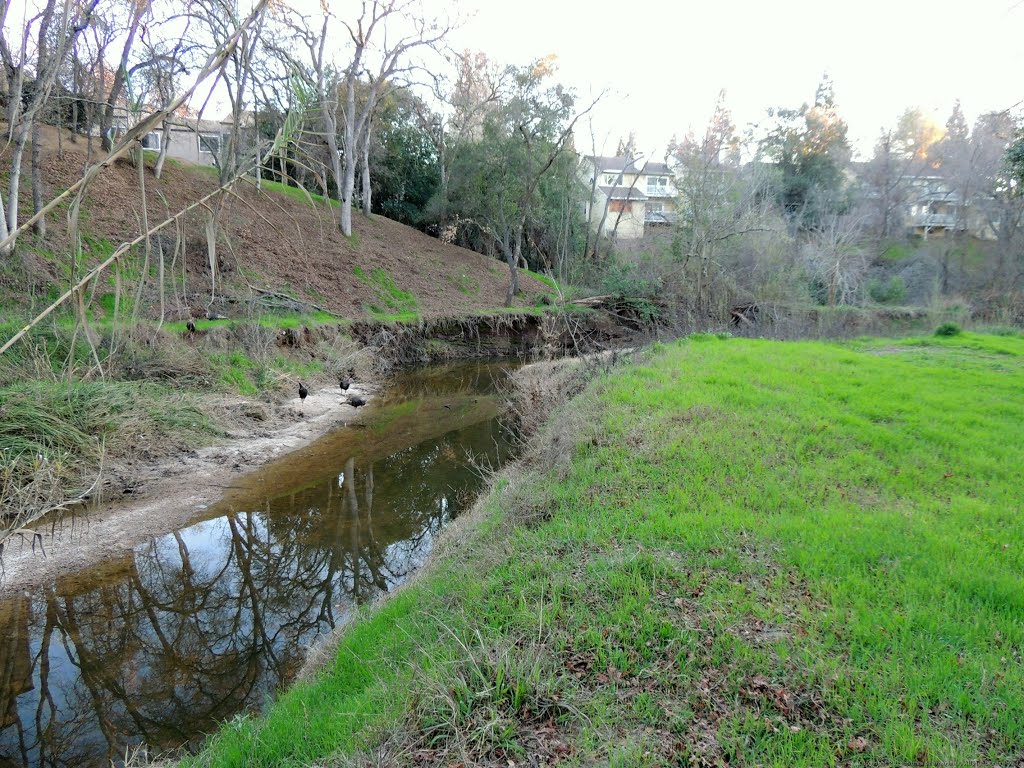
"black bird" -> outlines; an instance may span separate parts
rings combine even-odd
[[[300,403],[303,403],[305,399],[309,393],[307,388],[305,384],[300,382],[298,392],[299,390]]]
[[[359,408],[366,404],[366,399],[359,395],[353,395],[348,397],[347,402],[350,405],[355,408]]]
[[[189,335],[194,335],[196,332],[196,327],[194,321],[190,318],[186,323],[186,327]]]
[[[347,391],[351,385],[351,381],[349,377],[344,376],[339,379],[339,384],[342,391]]]

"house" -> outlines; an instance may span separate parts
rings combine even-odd
[[[995,239],[997,222],[993,222],[986,214],[984,196],[974,196],[964,200],[956,182],[943,173],[942,169],[930,165],[925,169],[900,178],[890,193],[894,208],[891,221],[897,229],[902,226],[908,234],[927,239],[941,238],[962,233],[977,239],[988,240]],[[860,193],[870,202],[879,202],[878,181],[870,182],[871,165],[867,163],[854,163],[846,176],[850,182],[860,184]]]
[[[587,201],[584,212],[593,227],[606,236],[624,239],[637,239],[654,230],[671,224],[675,217],[675,201],[677,193],[673,183],[673,173],[666,164],[640,160],[627,155],[614,156],[584,156],[582,167],[585,183],[594,190],[593,199]]]
[[[928,239],[966,232],[969,236],[984,240],[996,240],[995,225],[986,217],[977,200],[969,198],[965,201],[953,182],[937,171],[910,179],[905,220],[910,233]]]
[[[226,142],[226,137],[223,124],[218,121],[174,117],[169,120],[167,156],[203,165],[214,165],[216,157]],[[146,135],[143,140],[143,148],[157,151],[161,149],[163,138],[163,130],[156,130]]]
[[[234,122],[229,114],[220,121],[174,116],[169,119],[169,128],[167,156],[203,165],[214,165],[222,150],[226,149]],[[251,145],[255,122],[251,112],[243,112],[239,134],[243,150],[247,150]],[[143,148],[159,152],[163,139],[163,129],[158,129],[147,134],[143,139]],[[115,122],[115,132],[123,132],[128,124],[127,117]]]

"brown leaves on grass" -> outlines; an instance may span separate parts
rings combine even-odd
[[[852,752],[860,753],[866,751],[870,743],[864,737],[858,736],[857,737],[850,739],[847,745],[847,749]]]

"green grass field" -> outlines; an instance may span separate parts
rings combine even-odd
[[[352,755],[377,756],[354,764],[448,765],[556,763],[560,765],[1015,766],[1024,758],[1024,530],[1024,336],[965,336],[842,344],[773,342],[703,337],[657,347],[638,364],[602,375],[545,426],[521,467],[500,477],[465,540],[438,558],[432,571],[351,627],[322,675],[283,694],[265,718],[232,720],[191,765],[347,765]]]

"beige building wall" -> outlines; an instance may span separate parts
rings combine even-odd
[[[614,233],[615,237],[623,239],[634,239],[644,237],[645,203],[641,201],[612,201],[610,206],[605,224],[604,233],[610,236]],[[621,202],[623,211],[616,210]]]

